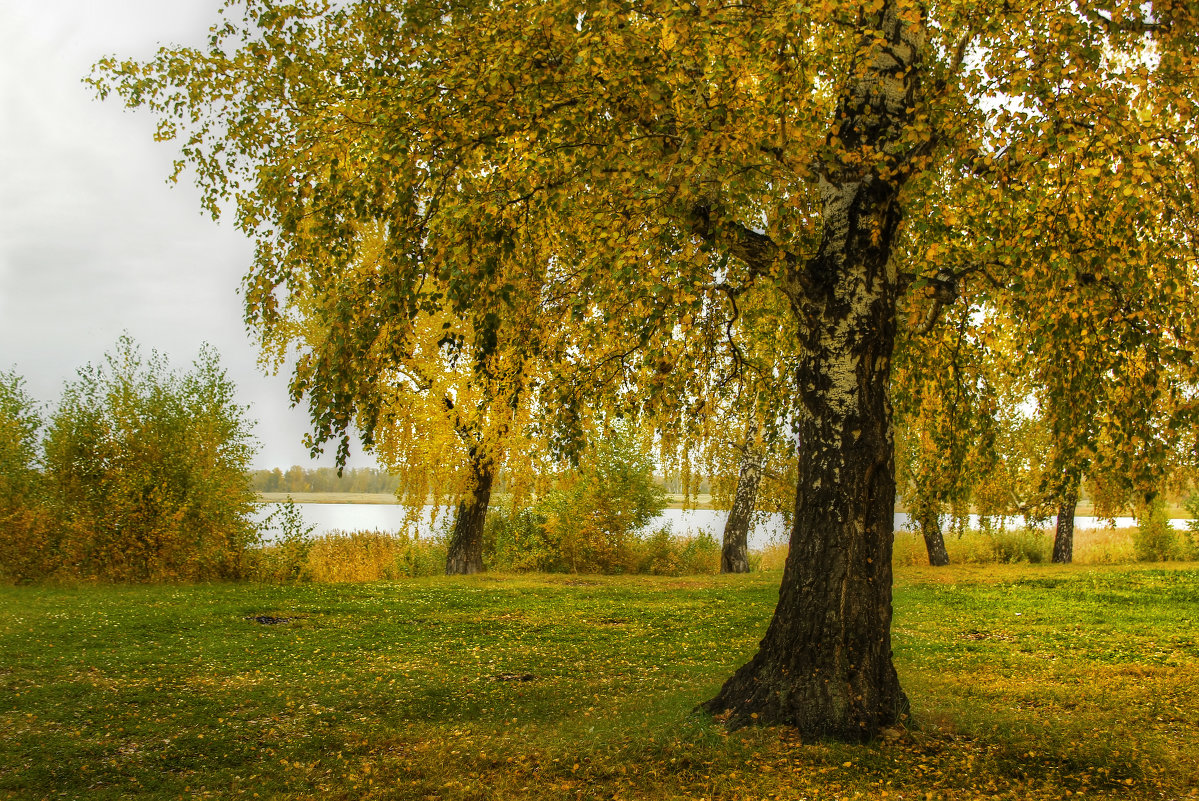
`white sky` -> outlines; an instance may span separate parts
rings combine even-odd
[[[4,0],[0,5],[0,369],[16,368],[34,397],[51,404],[79,366],[100,360],[126,330],[146,351],[158,349],[178,368],[189,366],[203,341],[215,346],[255,420],[260,449],[254,466],[333,465],[331,452],[311,464],[300,437],[307,429],[306,410],[289,408],[285,376],[265,377],[256,365],[257,353],[241,322],[240,279],[251,258],[252,247],[228,221],[217,224],[201,213],[197,191],[189,185],[169,186],[166,180],[176,153],[173,145],[153,142],[154,119],[148,114],[127,112],[117,98],[100,103],[81,80],[96,60],[108,54],[146,58],[162,43],[201,44],[217,15],[220,0]],[[375,462],[359,455],[350,464],[365,466]]]

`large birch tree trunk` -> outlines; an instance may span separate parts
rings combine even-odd
[[[750,573],[748,558],[748,536],[766,458],[765,452],[756,441],[757,424],[751,422],[747,428],[745,450],[740,463],[738,481],[732,505],[724,528],[721,561],[721,573]]]
[[[446,569],[446,575],[470,575],[484,571],[482,556],[484,526],[496,469],[490,458],[472,453],[471,460],[472,486],[459,502],[448,549]]]
[[[850,158],[826,164],[821,181],[824,229],[817,255],[795,267],[792,301],[800,329],[799,477],[794,521],[778,604],[756,655],[730,678],[705,709],[726,719],[728,726],[788,724],[806,735],[866,740],[900,719],[908,707],[891,658],[892,558],[895,485],[889,383],[900,281],[889,255],[901,215],[897,198],[903,178],[885,180]],[[838,104],[839,127],[828,139],[844,153],[873,152],[898,157],[917,91],[922,27],[888,2],[862,39],[859,63]]]
[[[894,291],[881,271],[885,265],[852,247],[857,263],[831,287],[828,302],[812,328],[799,379],[804,402],[801,409],[798,489],[794,522],[777,608],[756,656],[733,675],[706,708],[715,714],[727,713],[729,726],[791,724],[807,734],[855,739],[869,738],[898,719],[906,705],[892,661],[890,641],[893,525],[895,487],[888,382],[894,335]]]

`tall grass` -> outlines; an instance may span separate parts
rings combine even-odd
[[[415,538],[403,533],[390,533],[375,531],[334,531],[318,537],[292,538],[263,545],[255,554],[251,576],[257,580],[270,583],[315,582],[322,583],[369,582],[444,574],[447,547],[441,538]]]
[[[363,583],[442,574],[445,568],[447,549],[444,539],[437,537],[414,538],[405,534],[374,531],[335,531],[323,536],[296,541],[280,541],[263,546],[256,555],[253,575],[257,580],[273,583],[307,582],[328,583]],[[676,535],[667,527],[629,541],[623,572],[650,575],[711,575],[720,572],[720,544],[705,532]],[[505,552],[488,554],[487,567],[493,571],[513,573],[532,572],[526,563],[510,559],[511,553]]]
[[[405,534],[374,531],[338,531],[302,542],[284,542],[263,546],[256,555],[254,578],[268,582],[362,583],[443,574],[447,547],[442,537],[413,538]],[[675,534],[667,527],[632,540],[622,572],[649,575],[713,575],[720,571],[720,543],[705,531]],[[1046,528],[986,531],[972,530],[946,536],[946,546],[952,564],[1034,564],[1050,562],[1054,533]],[[1073,562],[1077,564],[1131,564],[1139,561],[1136,529],[1091,528],[1075,530]],[[896,533],[892,562],[897,566],[922,566],[929,562],[921,535],[900,529]],[[787,555],[788,543],[773,543],[750,553],[751,571],[782,571]],[[488,553],[487,569],[502,573],[544,572],[508,551]]]
[[[1049,562],[1052,554],[1053,540],[1053,529],[1025,529],[987,531],[969,530],[959,536],[952,533],[946,535],[946,547],[952,563],[962,564],[1029,563],[1035,564]],[[1089,528],[1074,530],[1073,563],[1078,564],[1126,564],[1138,561],[1132,529]],[[923,539],[919,533],[901,530],[896,532],[893,561],[897,565],[924,565],[929,562]]]
[[[1017,530],[984,532],[977,530],[968,530],[959,535],[949,533],[946,537],[946,547],[952,564],[994,564],[1045,563],[1051,560],[1054,533],[1047,529],[1021,529]],[[1134,529],[1091,528],[1075,530],[1073,560],[1074,564],[1129,564],[1144,560],[1138,559]],[[906,530],[896,530],[892,562],[897,566],[919,566],[928,564],[928,556],[923,539],[919,533]],[[782,570],[789,549],[787,543],[775,543],[751,554],[751,565],[754,570]]]
[[[439,538],[413,538],[406,535],[373,531],[335,532],[315,540],[308,555],[307,574],[311,581],[328,583],[347,582],[369,582],[410,577],[438,575],[444,573],[446,561],[446,544]]]

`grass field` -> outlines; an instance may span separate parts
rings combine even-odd
[[[80,586],[0,589],[0,796],[14,798],[282,798],[931,799],[1185,798],[1199,794],[1199,566],[959,566],[947,569],[900,567],[895,590],[895,658],[914,711],[911,723],[866,746],[801,741],[785,728],[727,732],[692,710],[753,652],[777,596],[778,573],[702,578],[492,576],[349,585]]]

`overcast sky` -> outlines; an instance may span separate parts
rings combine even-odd
[[[0,5],[0,369],[16,368],[35,398],[52,403],[79,366],[100,360],[125,330],[147,351],[156,348],[180,368],[190,365],[203,341],[215,346],[254,418],[261,447],[254,466],[269,467],[311,463],[300,439],[308,426],[304,409],[289,409],[285,376],[265,377],[256,364],[257,353],[242,324],[238,284],[251,258],[251,245],[228,222],[216,223],[201,213],[197,191],[189,185],[168,185],[175,146],[153,142],[154,119],[148,114],[125,111],[119,100],[97,101],[81,80],[104,54],[148,58],[160,43],[201,44],[217,15],[220,0],[4,0]],[[370,459],[358,457],[351,464],[374,465]],[[333,464],[330,454],[311,464]]]

